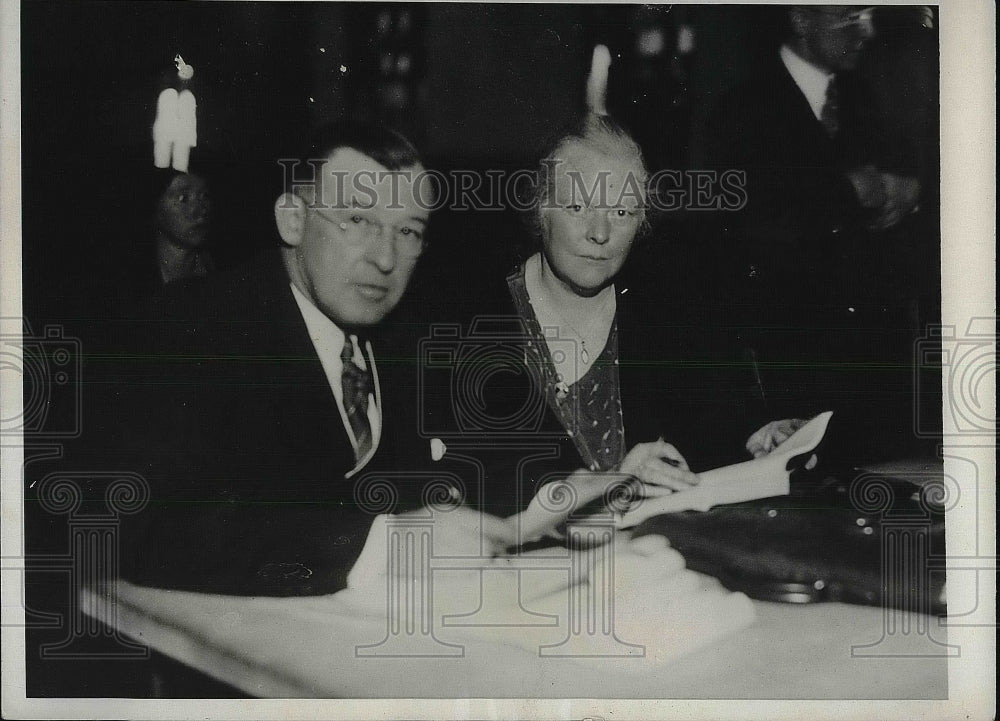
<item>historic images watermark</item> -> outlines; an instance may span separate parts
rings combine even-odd
[[[980,512],[983,471],[972,457],[985,446],[995,449],[997,425],[995,399],[997,362],[996,349],[996,317],[973,317],[961,334],[955,326],[932,326],[914,345],[913,406],[913,432],[917,437],[941,440],[942,469],[912,470],[907,474],[914,503],[899,503],[899,488],[879,474],[863,474],[854,480],[850,489],[853,507],[876,521],[870,528],[880,534],[882,581],[883,630],[881,638],[870,643],[852,646],[852,656],[885,657],[960,656],[961,646],[945,643],[935,629],[984,626],[978,619],[980,575],[997,572],[997,557],[980,552],[979,535],[990,520]],[[958,553],[944,548],[943,525],[946,513],[952,520],[971,523],[972,553]],[[955,586],[959,573],[970,579],[976,601],[971,608],[960,607],[946,589]],[[927,392],[927,374],[942,385],[941,405],[926,400],[937,396]],[[931,616],[932,607],[947,606],[947,617]]]
[[[545,371],[534,357],[524,350],[531,335],[523,319],[515,316],[476,316],[468,326],[436,323],[418,345],[418,429],[440,471],[421,479],[410,474],[374,475],[359,480],[355,494],[358,506],[370,514],[387,514],[374,542],[384,549],[378,572],[369,575],[384,598],[385,628],[381,638],[355,648],[358,656],[406,656],[463,657],[465,645],[442,640],[441,629],[532,629],[558,627],[536,649],[538,656],[589,657],[645,656],[645,647],[634,639],[620,639],[615,627],[615,517],[638,501],[632,477],[608,472],[583,489],[559,474],[540,472],[537,464],[560,460],[560,433],[545,428],[546,398],[534,392],[534,376]],[[514,509],[531,506],[549,529],[564,539],[565,545],[546,548],[544,553],[518,554],[524,545],[538,540],[538,527],[527,528],[522,513],[509,518],[511,538],[500,546],[479,526],[472,529],[472,542],[458,547],[443,541],[464,503],[477,510],[487,506],[491,492],[511,495]],[[568,360],[579,357],[575,341],[543,328],[550,352]],[[389,514],[403,492],[419,483],[419,511],[397,515]],[[563,594],[558,614],[537,610],[537,594]],[[497,470],[488,468],[491,456],[517,460],[505,464],[503,487],[498,487]],[[454,581],[462,572],[469,581],[463,587]]]
[[[954,325],[932,326],[916,343],[914,388],[920,389],[920,374],[929,372],[943,380],[943,428],[938,422],[941,409],[932,406],[928,408],[921,393],[915,393],[914,433],[919,437],[938,437],[943,433],[946,439],[996,438],[997,424],[995,401],[997,366],[997,318],[988,316],[971,318],[961,334]]]
[[[616,479],[609,481],[604,499],[606,511],[571,520],[564,528],[568,546],[543,555],[500,555],[483,533],[477,543],[461,549],[447,545],[439,550],[436,538],[447,531],[450,514],[459,508],[453,479],[437,478],[423,484],[421,511],[413,513],[382,516],[381,538],[369,538],[368,543],[384,549],[384,558],[361,587],[375,596],[377,605],[384,613],[384,631],[369,643],[355,647],[357,657],[465,657],[465,644],[442,640],[442,628],[489,629],[520,629],[555,628],[559,641],[540,643],[534,648],[540,657],[644,657],[645,645],[620,638],[615,626],[616,587],[614,513],[630,502],[629,486]],[[358,506],[370,513],[385,513],[396,504],[399,486],[418,479],[373,475],[356,485]],[[574,488],[555,481],[544,486],[542,506],[557,515],[577,506]],[[565,595],[558,614],[532,610],[539,593]],[[455,584],[454,572],[464,572],[471,582]],[[529,576],[545,578],[541,583],[529,580]]]
[[[11,382],[11,387],[21,387],[23,402],[20,410],[0,418],[0,437],[23,437],[25,443],[57,442],[78,437],[82,430],[81,400],[82,396],[82,367],[80,339],[67,335],[63,327],[50,324],[36,334],[28,322],[5,318],[3,322],[5,328],[12,328],[16,323],[24,328],[22,333],[0,332],[0,373]]]
[[[530,211],[576,205],[587,207],[622,208],[630,211],[667,212],[686,210],[740,211],[747,203],[746,174],[744,170],[663,169],[646,178],[628,172],[619,183],[612,182],[615,176],[611,170],[600,171],[589,181],[580,171],[570,167],[564,172],[570,181],[568,196],[557,201],[552,193],[538,193],[538,185],[555,176],[563,160],[550,158],[542,163],[541,171],[488,169],[483,171],[467,169],[452,169],[446,172],[430,169],[370,170],[350,173],[326,168],[323,160],[302,161],[283,158],[278,161],[286,190],[308,196],[315,207],[368,209],[377,206],[400,209],[406,201],[431,212],[446,209],[453,211]],[[388,192],[390,198],[379,197]]]
[[[3,556],[4,580],[19,590],[24,617],[4,614],[3,625],[62,630],[62,639],[40,645],[37,651],[43,659],[106,660],[112,658],[147,658],[149,649],[122,636],[116,628],[114,604],[107,606],[102,617],[86,613],[85,593],[111,587],[117,582],[122,555],[120,528],[123,516],[139,513],[147,504],[150,493],[146,479],[131,471],[67,470],[34,477],[25,489],[25,503],[32,504],[31,522],[42,525],[34,530],[36,537],[43,531],[56,535],[45,540],[50,552],[34,552]],[[22,388],[22,404],[19,411],[6,413],[0,421],[0,436],[8,447],[19,444],[25,455],[25,468],[38,461],[61,457],[67,443],[79,439],[83,431],[83,343],[59,325],[49,325],[37,334],[26,319],[3,318],[4,333],[0,334],[0,369],[11,386]],[[42,584],[63,594],[55,608],[39,611],[30,607],[25,593],[28,574]],[[64,522],[45,524],[55,516]],[[21,333],[11,331],[20,325]]]

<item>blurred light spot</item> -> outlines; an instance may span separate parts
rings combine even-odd
[[[694,51],[695,47],[695,33],[693,28],[688,25],[682,25],[678,28],[677,43],[677,53],[680,55],[687,55]]]
[[[665,45],[665,40],[661,28],[648,28],[640,32],[636,40],[636,49],[641,56],[649,57],[659,55],[664,51]]]

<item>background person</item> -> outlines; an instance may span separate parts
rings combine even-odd
[[[875,98],[856,72],[874,36],[873,8],[849,6],[793,6],[787,10],[785,38],[755,74],[722,98],[695,134],[692,167],[745,172],[745,206],[736,212],[718,212],[702,217],[699,248],[708,260],[701,265],[711,269],[705,293],[743,333],[742,342],[758,360],[767,407],[779,418],[790,411],[839,409],[869,428],[855,432],[854,452],[893,455],[897,439],[904,440],[910,428],[912,325],[907,292],[915,294],[913,278],[907,279],[909,249],[907,228],[917,222],[920,192],[915,154],[899,133],[885,127]],[[896,427],[895,439],[884,432]]]
[[[156,263],[160,284],[167,284],[177,280],[204,275],[214,270],[215,265],[209,250],[212,203],[207,180],[199,174],[157,169],[155,186],[163,191],[156,194],[153,212],[153,225]]]

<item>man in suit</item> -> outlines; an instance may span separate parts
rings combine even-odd
[[[758,361],[770,411],[777,416],[861,405],[902,405],[910,401],[909,373],[886,371],[907,361],[906,310],[885,281],[898,267],[906,247],[898,242],[905,224],[913,222],[919,190],[910,153],[878,122],[875,103],[852,74],[873,35],[872,9],[843,6],[804,6],[788,8],[785,40],[749,80],[722,98],[694,139],[693,167],[745,172],[745,204],[736,211],[719,210],[704,227],[701,248],[716,280],[711,292],[724,299],[744,334],[743,340]]]
[[[118,415],[128,427],[111,433],[113,458],[142,474],[150,486],[150,504],[124,528],[122,576],[140,584],[239,594],[293,595],[334,592],[345,586],[347,575],[362,549],[376,514],[419,506],[420,484],[394,485],[398,441],[416,428],[414,412],[405,408],[397,378],[408,369],[376,354],[383,324],[403,296],[422,252],[431,199],[421,178],[422,164],[412,144],[389,130],[358,126],[337,126],[320,131],[295,172],[313,174],[304,181],[289,179],[273,210],[281,246],[238,270],[168,288],[141,326],[148,339],[117,393]],[[478,532],[471,513],[448,514],[441,522],[459,527],[457,534]]]

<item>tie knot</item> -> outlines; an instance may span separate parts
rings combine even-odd
[[[351,362],[353,363],[354,349],[353,341],[351,336],[345,335],[344,342],[340,358],[344,364]]]
[[[343,376],[345,389],[358,401],[367,401],[367,396],[373,392],[373,384],[371,375],[369,371],[358,366],[354,361],[354,345],[352,337],[346,336],[341,356],[343,367]]]

